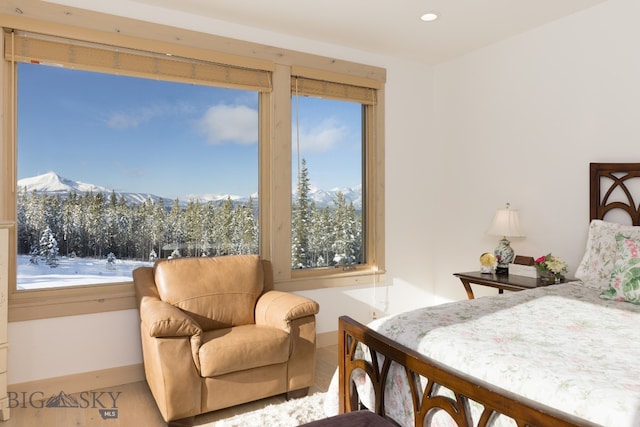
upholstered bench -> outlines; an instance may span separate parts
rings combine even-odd
[[[396,427],[396,425],[383,417],[378,415],[373,412],[366,410],[361,410],[359,411],[350,412],[311,422],[303,425],[307,427]]]

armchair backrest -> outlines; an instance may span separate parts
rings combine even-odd
[[[265,285],[265,269],[263,263],[257,255],[230,255],[218,257],[202,257],[167,259],[158,260],[154,265],[154,278],[160,299],[183,310],[199,323],[203,331],[255,323],[255,307],[257,299],[263,292]],[[272,284],[272,278],[267,278],[268,285]],[[266,273],[271,274],[270,270]]]

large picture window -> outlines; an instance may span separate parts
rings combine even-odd
[[[18,116],[17,137],[18,155],[17,248],[18,253],[17,288],[21,290],[130,281],[132,268],[151,263],[157,258],[258,253],[258,92],[125,76],[28,63],[18,63]]]

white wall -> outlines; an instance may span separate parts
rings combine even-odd
[[[130,365],[141,363],[142,359],[138,315],[137,309],[125,311],[27,321],[9,323],[9,355],[8,384],[16,384],[41,379]]]
[[[566,260],[572,274],[583,255],[589,217],[589,194],[588,171],[590,162],[640,162],[640,57],[638,53],[640,1],[634,0],[610,0],[592,8],[437,67],[435,71],[436,100],[442,158],[440,173],[457,174],[440,196],[440,205],[450,207],[453,213],[444,211],[439,213],[439,220],[450,225],[437,230],[434,239],[441,244],[435,276],[435,291],[439,296],[455,298],[460,295],[450,277],[451,270],[476,269],[479,253],[495,248],[497,238],[484,235],[495,209],[508,202],[520,210],[522,221],[527,232],[526,238],[513,239],[512,246],[521,255],[540,256],[550,251]]]
[[[484,234],[495,210],[507,202],[519,210],[528,237],[511,242],[517,253],[535,256],[551,251],[568,261],[573,272],[582,255],[588,222],[588,163],[594,161],[640,161],[640,81],[639,28],[634,21],[640,12],[638,0],[613,0],[434,68],[311,41],[147,8],[143,3],[133,2],[127,9],[117,9],[120,2],[90,2],[96,7],[111,12],[201,31],[216,28],[216,34],[384,67],[389,78],[386,87],[386,252],[388,269],[385,284],[378,284],[376,299],[377,312],[395,312],[444,301],[466,298],[462,287],[451,273],[477,269],[479,253],[493,250],[498,239]],[[9,324],[9,384],[141,362],[136,312],[131,311]],[[364,322],[370,318],[373,289],[369,286],[303,292],[319,301],[318,332],[334,331],[338,314],[349,314]],[[119,344],[104,346],[105,341]]]

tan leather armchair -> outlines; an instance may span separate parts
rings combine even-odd
[[[272,264],[253,255],[233,255],[213,258],[183,258],[157,261],[153,267],[141,267],[132,271],[140,314],[142,350],[146,379],[163,418],[167,422],[283,393],[293,397],[305,395],[314,380],[316,351],[315,315],[320,311],[317,302],[294,294],[273,290]]]

